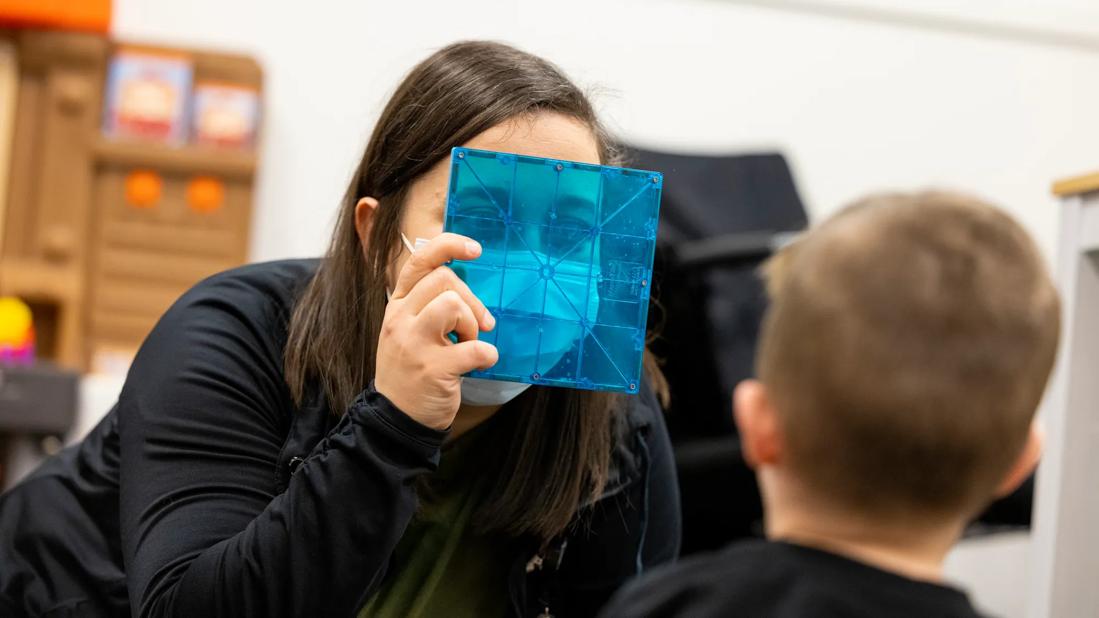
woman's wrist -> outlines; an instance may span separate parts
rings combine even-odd
[[[438,429],[425,425],[403,411],[385,395],[377,390],[372,380],[357,399],[352,408],[364,405],[372,408],[379,418],[401,433],[427,446],[440,447],[449,433],[449,428]]]

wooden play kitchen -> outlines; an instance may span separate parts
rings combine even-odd
[[[22,298],[33,310],[38,357],[79,371],[123,369],[159,317],[186,289],[207,276],[246,261],[256,168],[256,134],[263,79],[258,63],[248,57],[186,49],[121,43],[101,34],[36,30],[0,30],[0,295]]]

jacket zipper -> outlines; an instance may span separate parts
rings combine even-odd
[[[541,552],[538,552],[528,561],[525,567],[525,572],[529,574],[537,570],[542,570],[544,563],[544,557]],[[548,604],[543,606],[543,611],[536,616],[536,618],[553,618],[553,614],[550,612],[550,608]]]

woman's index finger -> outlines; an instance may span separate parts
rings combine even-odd
[[[404,298],[420,280],[438,267],[456,259],[461,260],[471,260],[481,256],[481,245],[468,237],[448,232],[444,232],[429,241],[413,253],[400,272],[392,294],[392,298]]]

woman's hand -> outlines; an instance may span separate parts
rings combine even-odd
[[[450,427],[460,403],[460,376],[474,369],[487,369],[498,361],[496,346],[477,340],[478,330],[491,330],[496,322],[482,303],[445,263],[452,259],[471,260],[481,255],[481,246],[470,238],[444,232],[413,253],[401,270],[385,311],[378,344],[374,387],[406,414],[423,425],[440,430]],[[457,332],[459,343],[454,343],[447,337],[450,332]]]

